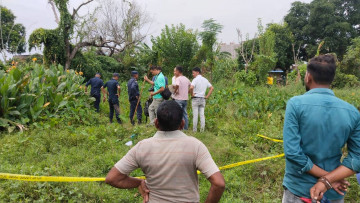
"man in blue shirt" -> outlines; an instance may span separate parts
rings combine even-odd
[[[104,84],[102,79],[99,78],[101,78],[101,74],[100,73],[96,73],[95,77],[90,79],[86,84],[85,87],[85,92],[87,92],[87,89],[89,85],[91,86],[91,90],[90,95],[96,99],[94,105],[96,112],[99,112],[99,107],[101,94],[100,92],[101,88]]]
[[[293,97],[288,101],[286,109],[283,133],[285,158],[286,158],[286,165],[283,183],[285,190],[283,198],[284,203],[310,202],[314,200],[320,201],[323,196],[331,203],[339,203],[344,201],[344,194],[347,189],[348,182],[343,179],[360,171],[360,116],[359,112],[355,107],[336,97],[330,87],[335,75],[336,67],[335,58],[331,55],[321,55],[310,60],[304,80],[308,92],[303,95]],[[340,162],[342,155],[342,149],[347,143],[348,154],[341,164]]]
[[[150,93],[150,96],[153,97],[153,101],[149,107],[149,113],[150,125],[154,125],[155,120],[157,115],[156,114],[157,109],[160,104],[164,101],[163,97],[161,95],[161,91],[162,93],[165,89],[166,84],[165,82],[165,78],[162,72],[160,71],[162,70],[161,67],[153,66],[150,68],[150,72],[155,76],[155,79],[153,83],[151,80],[149,80],[147,76],[144,76],[144,80],[148,82],[149,83],[154,85],[154,88],[153,92]]]
[[[128,82],[127,87],[128,85],[128,93],[130,105],[130,120],[132,125],[135,125],[135,123],[133,119],[136,107],[138,105],[137,110],[137,114],[138,124],[141,124],[142,118],[142,109],[140,101],[139,104],[138,102],[140,98],[139,87],[137,82],[138,78],[138,72],[136,71],[132,71],[131,73],[132,77]]]
[[[103,97],[104,103],[106,100],[106,96],[104,95],[108,95],[108,99],[110,111],[109,115],[110,121],[112,124],[114,111],[115,111],[116,118],[118,123],[121,124],[121,121],[119,115],[120,115],[119,102],[119,96],[121,91],[119,83],[118,84],[119,75],[118,73],[114,73],[113,76],[113,78],[107,82],[105,84],[102,88],[103,93]],[[105,88],[107,88],[108,91],[106,92]]]

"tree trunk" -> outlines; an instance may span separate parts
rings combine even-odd
[[[67,70],[69,69],[71,64],[71,60],[69,59],[67,59],[65,65],[64,69]]]

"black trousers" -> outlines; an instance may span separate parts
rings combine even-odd
[[[109,98],[109,106],[110,110],[109,117],[111,123],[113,120],[113,116],[115,111],[116,120],[119,122],[121,122],[119,115],[120,115],[120,111],[118,98]]]
[[[94,103],[94,106],[96,110],[96,112],[99,112],[100,110],[100,106],[99,108],[100,103],[101,99],[100,101],[101,96],[99,95],[92,95],[92,97],[94,97],[96,99]]]
[[[129,114],[130,120],[132,120],[135,112],[135,110],[138,100],[131,100],[130,103],[130,116]],[[140,101],[137,109],[137,117],[138,121],[141,121],[142,119],[142,107]]]

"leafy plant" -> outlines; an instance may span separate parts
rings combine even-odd
[[[47,69],[42,65],[31,63],[9,69],[9,72],[0,71],[0,98],[1,102],[0,109],[0,127],[6,128],[10,131],[14,130],[14,126],[25,125],[42,119],[46,119],[66,114],[76,120],[82,121],[81,116],[87,113],[87,108],[82,107],[89,107],[91,100],[83,93],[81,85],[84,79],[79,73],[73,70],[64,71],[62,66],[51,66]]]

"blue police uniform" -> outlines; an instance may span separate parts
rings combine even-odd
[[[120,115],[119,102],[118,98],[117,91],[119,84],[117,80],[113,79],[112,79],[105,83],[106,84],[102,87],[107,88],[107,89],[109,93],[109,97],[108,99],[110,111],[109,115],[110,121],[110,123],[112,123],[114,112],[115,111],[116,118],[118,123],[122,123],[121,122],[119,115]]]
[[[91,90],[90,95],[96,99],[94,104],[94,108],[95,106],[97,112],[99,112],[99,107],[101,95],[101,87],[104,85],[103,80],[98,77],[95,77],[91,79],[86,83],[86,87],[91,86]]]
[[[138,100],[138,98],[140,95],[139,91],[139,87],[136,79],[134,78],[133,78],[129,80],[127,85],[128,87],[128,93],[130,105],[130,114],[129,116],[132,124],[134,124],[133,119]],[[140,125],[142,118],[142,107],[140,102],[139,102],[137,110],[137,116],[138,122]]]

